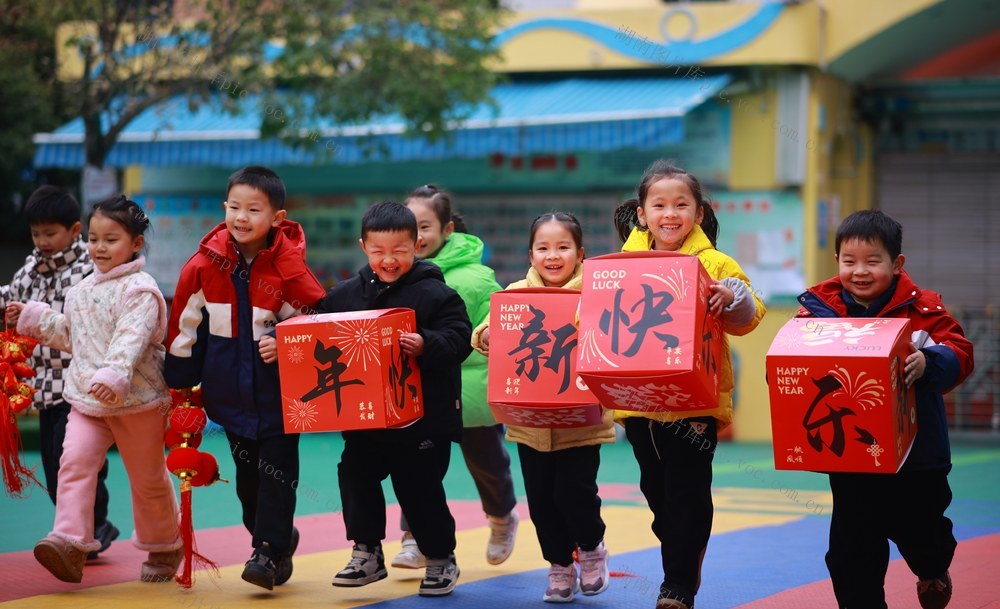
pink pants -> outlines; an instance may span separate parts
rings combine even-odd
[[[133,542],[137,548],[150,552],[167,551],[182,547],[178,524],[178,506],[174,488],[165,465],[163,437],[166,425],[165,415],[158,409],[120,416],[90,417],[73,408],[69,415],[60,464],[54,527],[52,534],[61,537],[80,549],[89,552],[100,548],[100,543],[94,539],[94,505],[98,473],[104,463],[107,451],[113,444],[117,445],[130,481],[135,529]]]

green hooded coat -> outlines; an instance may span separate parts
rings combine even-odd
[[[469,234],[456,232],[451,234],[435,256],[427,259],[441,268],[447,285],[456,291],[464,301],[473,327],[478,325],[489,317],[491,294],[502,289],[496,281],[494,271],[482,263],[484,244],[478,237]],[[487,381],[487,358],[474,350],[462,364],[462,403],[463,423],[465,427],[477,427],[497,424],[486,401]]]

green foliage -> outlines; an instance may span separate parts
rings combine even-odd
[[[86,127],[86,161],[100,167],[123,129],[144,110],[176,95],[185,95],[193,108],[224,92],[225,107],[234,112],[239,99],[260,95],[264,102],[260,108],[262,134],[309,145],[308,133],[332,121],[346,125],[393,113],[404,118],[411,131],[438,138],[450,122],[463,116],[473,104],[484,100],[495,80],[487,64],[497,56],[488,41],[502,13],[491,0],[308,0],[196,0],[176,5],[170,1],[57,0],[47,3],[58,20],[92,21],[97,28],[69,39],[70,50],[83,58],[83,76],[67,86]],[[264,107],[277,105],[278,91],[309,93],[309,97],[283,95],[282,113],[265,114]],[[175,15],[173,7],[185,4],[189,13]],[[276,58],[268,54],[276,44],[284,47]]]

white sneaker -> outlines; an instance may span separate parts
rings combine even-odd
[[[450,594],[456,587],[460,572],[453,553],[448,559],[429,560],[417,594],[421,596],[438,596]]]
[[[415,569],[426,567],[426,558],[421,552],[415,539],[409,531],[405,531],[402,540],[402,550],[391,560],[391,566],[398,568]]]
[[[487,515],[489,526],[491,532],[486,553],[487,562],[492,565],[499,565],[508,559],[513,550],[519,519],[517,512],[512,510],[508,516],[499,518]]]
[[[609,554],[602,540],[594,550],[588,551],[579,550],[578,555],[580,566],[580,590],[585,595],[595,595],[601,593],[608,587],[610,579],[609,562]]]
[[[550,567],[548,573],[548,586],[543,596],[543,601],[554,603],[566,603],[571,602],[578,587],[577,571],[575,563],[568,566],[562,566],[555,563],[550,563]]]

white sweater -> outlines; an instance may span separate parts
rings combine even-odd
[[[118,266],[104,274],[95,267],[94,272],[68,291],[62,315],[43,303],[32,300],[26,304],[18,320],[17,331],[36,338],[47,346],[72,353],[72,361],[68,370],[64,399],[85,415],[98,417],[124,415],[159,408],[165,412],[170,406],[170,395],[163,375],[164,349],[162,343],[166,326],[166,304],[154,279],[142,270],[146,259],[141,256],[135,260]],[[116,398],[110,403],[102,402],[88,392],[94,382],[104,384],[114,392]]]

